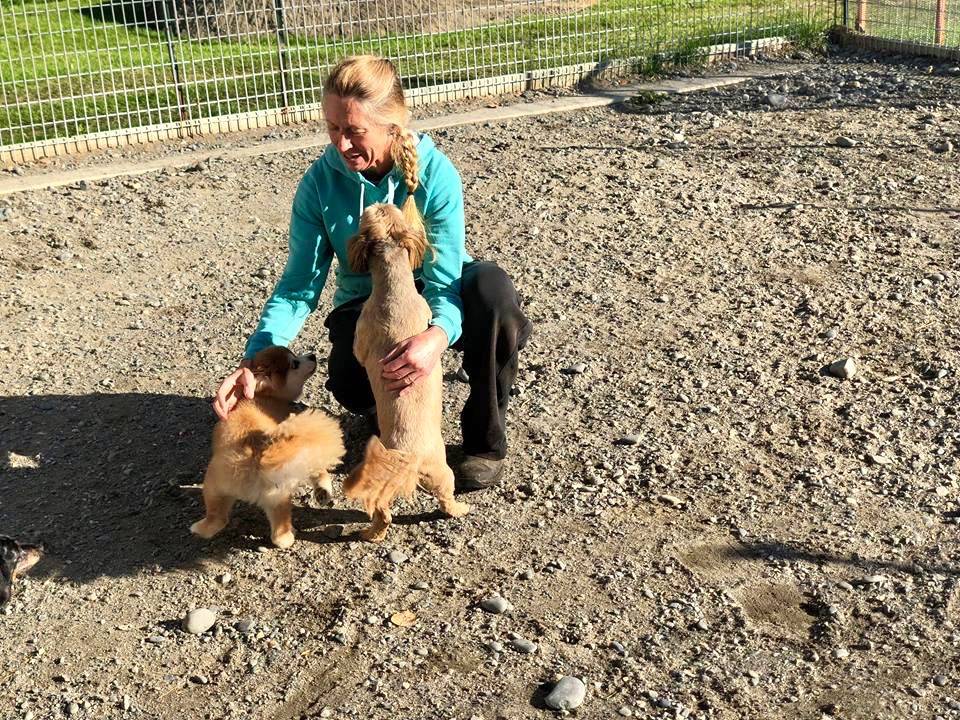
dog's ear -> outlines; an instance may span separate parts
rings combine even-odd
[[[429,249],[425,233],[421,229],[408,228],[404,228],[401,234],[400,241],[401,246],[407,250],[411,268],[415,270],[423,264],[427,250]]]
[[[415,456],[405,452],[386,448],[377,436],[372,436],[367,445],[364,458],[360,465],[353,470],[343,484],[343,492],[347,498],[359,500],[370,515],[376,510],[386,510],[397,496],[409,497],[415,491],[418,479],[415,463]]]
[[[284,385],[287,373],[290,369],[292,354],[287,347],[279,346],[270,346],[258,352],[253,358],[250,369],[256,380],[256,393],[270,389],[277,390]]]
[[[369,272],[369,260],[372,244],[367,233],[362,230],[348,241],[348,261],[352,272],[357,273],[364,273]]]

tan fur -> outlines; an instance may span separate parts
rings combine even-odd
[[[227,525],[234,502],[240,500],[261,506],[270,521],[272,542],[279,547],[290,547],[295,540],[291,519],[291,497],[299,487],[311,483],[319,495],[331,496],[332,489],[329,473],[342,459],[345,450],[339,425],[322,412],[311,410],[296,414],[293,402],[302,392],[303,383],[317,369],[313,357],[296,357],[287,348],[271,347],[258,353],[251,368],[258,382],[254,400],[242,400],[224,421],[220,421],[214,429],[212,455],[202,487],[207,517],[191,526],[191,533],[210,539]]]
[[[381,436],[369,441],[363,460],[344,483],[345,496],[360,500],[371,517],[371,524],[362,535],[369,541],[382,541],[391,522],[390,505],[395,498],[410,495],[417,484],[437,498],[443,511],[454,517],[469,512],[469,506],[453,499],[454,475],[446,463],[444,442],[441,433],[442,409],[442,370],[439,362],[428,377],[423,378],[401,397],[385,389],[380,361],[397,343],[427,329],[431,314],[429,307],[417,291],[411,270],[421,264],[427,245],[424,233],[408,225],[399,209],[391,205],[379,204],[369,207],[362,215],[359,234],[350,242],[349,261],[356,272],[357,263],[369,268],[373,278],[373,292],[364,305],[356,327],[354,354],[366,370],[375,397]]]

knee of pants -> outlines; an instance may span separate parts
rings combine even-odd
[[[350,412],[359,414],[369,412],[376,405],[369,382],[365,376],[361,378],[337,378],[331,374],[324,386],[331,392],[338,403]]]
[[[519,328],[527,323],[519,306],[519,301],[515,287],[509,276],[498,266],[491,263],[477,270],[475,276],[462,286],[461,294],[464,310],[465,321],[490,323],[495,320],[502,325],[515,325]]]

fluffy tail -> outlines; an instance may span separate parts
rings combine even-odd
[[[341,430],[337,422],[322,412],[308,410],[285,419],[265,438],[260,457],[260,465],[263,470],[270,471],[284,470],[298,474],[303,478],[332,469],[341,461],[345,453]]]
[[[410,497],[416,489],[418,481],[418,457],[413,454],[398,450],[386,448],[377,436],[372,436],[367,445],[364,458],[360,465],[352,471],[344,483],[343,488],[345,497],[359,500],[368,514],[372,516],[375,510],[386,511],[396,497]]]

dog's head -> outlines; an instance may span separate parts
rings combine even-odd
[[[348,243],[348,259],[352,271],[358,273],[369,272],[371,258],[378,257],[387,262],[395,261],[401,253],[405,253],[411,269],[415,269],[423,263],[428,246],[425,234],[421,229],[414,228],[404,218],[402,211],[392,204],[376,204],[367,208],[361,217],[359,231]]]
[[[43,545],[22,544],[6,536],[0,536],[0,606],[7,604],[12,596],[13,584],[17,577],[31,569],[43,556]]]
[[[302,394],[304,383],[317,369],[317,359],[314,353],[298,356],[285,347],[279,346],[271,346],[259,351],[254,357],[250,368],[256,380],[256,393],[291,401],[295,400]]]

